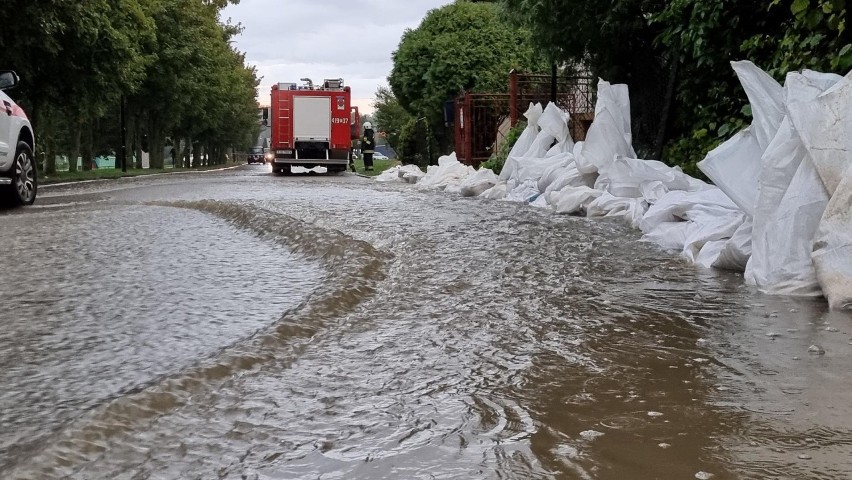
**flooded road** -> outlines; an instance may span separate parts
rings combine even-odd
[[[616,222],[555,215],[521,205],[417,191],[409,185],[379,185],[355,176],[272,177],[262,165],[227,171],[45,188],[35,208],[0,212],[0,238],[7,247],[0,292],[8,307],[0,311],[0,478],[151,479],[371,479],[375,478],[674,479],[852,478],[852,316],[828,312],[824,302],[764,296],[752,291],[737,274],[697,269],[639,240],[639,233]]]

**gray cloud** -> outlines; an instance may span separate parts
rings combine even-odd
[[[262,77],[257,100],[263,104],[268,103],[271,85],[278,82],[294,82],[305,76],[319,82],[325,78],[343,78],[353,91],[353,101],[363,110],[371,110],[370,104],[378,87],[385,84],[392,67],[391,54],[398,46],[400,38],[406,28],[416,28],[429,10],[453,2],[449,0],[241,0],[240,4],[227,7],[221,14],[222,20],[240,24],[245,30],[235,40],[236,47],[246,54],[247,63],[255,66]]]

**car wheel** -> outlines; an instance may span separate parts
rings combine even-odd
[[[37,192],[37,172],[31,148],[24,142],[19,142],[17,146],[13,165],[10,172],[12,183],[9,187],[7,193],[10,202],[14,205],[30,205],[34,203]]]

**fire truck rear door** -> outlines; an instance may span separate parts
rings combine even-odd
[[[331,98],[326,96],[321,97],[301,96],[294,97],[294,141],[330,141],[331,133]]]

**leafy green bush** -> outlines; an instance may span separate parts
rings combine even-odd
[[[482,167],[491,169],[495,173],[499,175],[504,165],[509,153],[517,141],[526,126],[526,122],[520,121],[513,127],[508,132],[504,141],[501,145],[499,151],[494,154],[485,162],[480,165]]]

